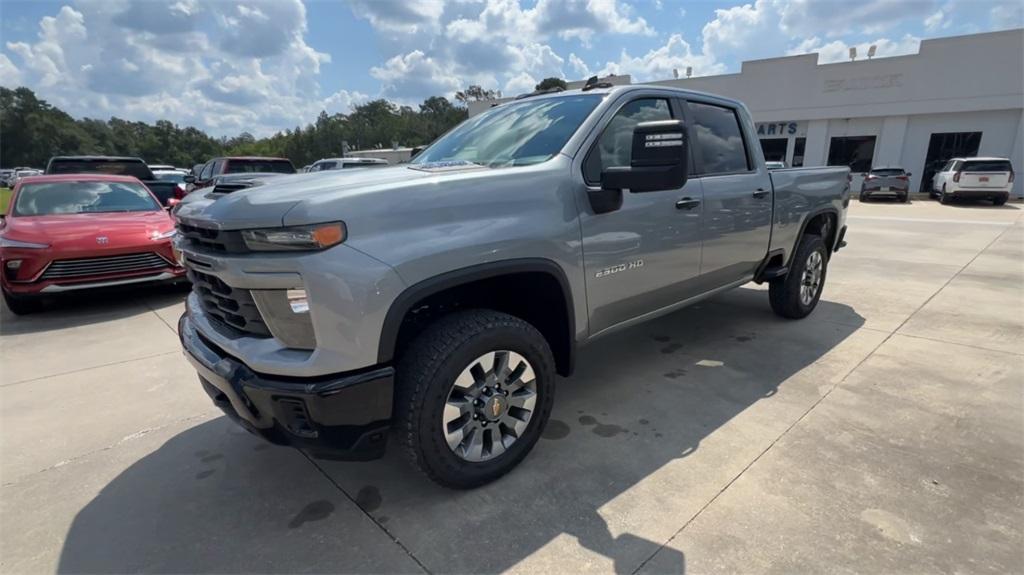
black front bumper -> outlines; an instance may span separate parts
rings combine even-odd
[[[369,460],[381,457],[384,453],[392,408],[394,368],[382,367],[341,374],[311,378],[295,378],[257,374],[241,362],[225,353],[199,333],[185,313],[179,321],[178,332],[187,358],[197,370],[203,387],[216,406],[245,429],[275,444],[294,446],[318,458],[348,460]]]

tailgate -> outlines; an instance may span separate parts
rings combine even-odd
[[[156,197],[162,205],[167,205],[167,201],[172,197],[174,197],[174,192],[177,187],[177,183],[169,181],[152,180],[148,180],[143,182]]]
[[[965,171],[961,173],[959,186],[967,188],[1004,187],[1008,185],[1010,172],[973,172]]]

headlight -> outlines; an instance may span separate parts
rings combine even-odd
[[[175,237],[177,234],[177,229],[172,229],[166,232],[162,233],[155,231],[151,233],[151,239],[156,240],[161,240]]]
[[[339,244],[346,239],[347,231],[344,223],[339,222],[306,226],[249,230],[242,230],[242,237],[248,249],[256,251],[321,250]]]
[[[44,249],[50,246],[46,244],[20,241],[0,236],[0,247],[13,248],[38,249]]]

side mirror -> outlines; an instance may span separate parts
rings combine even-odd
[[[634,128],[633,135],[630,167],[608,167],[601,173],[601,187],[606,190],[628,190],[633,193],[638,193],[678,189],[684,186],[688,177],[688,161],[687,140],[685,126],[681,120],[641,122]]]
[[[185,183],[190,184],[194,184],[196,181],[196,176],[193,174],[186,174],[183,179]]]

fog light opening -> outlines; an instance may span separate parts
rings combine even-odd
[[[305,289],[288,289],[286,292],[286,298],[293,313],[298,314],[309,313],[309,305]]]
[[[10,260],[5,263],[7,269],[16,270],[20,269],[23,260]]]

